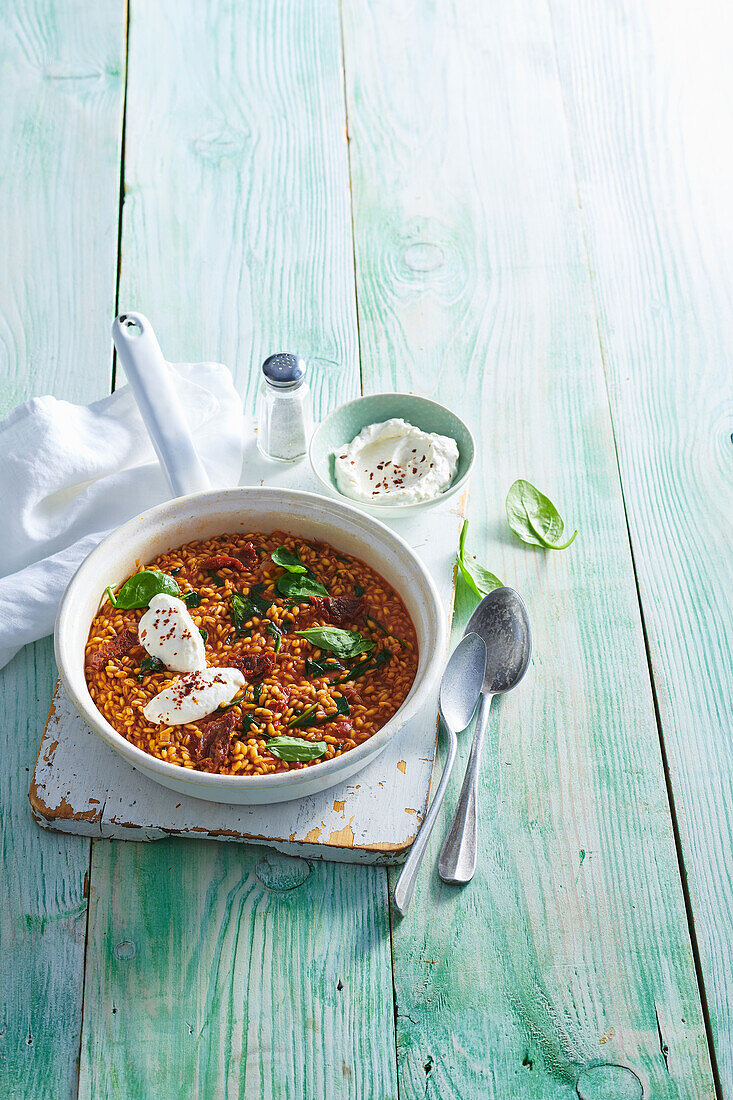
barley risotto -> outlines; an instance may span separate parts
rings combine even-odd
[[[110,587],[90,630],[85,657],[85,675],[91,697],[107,721],[132,744],[169,763],[208,772],[252,776],[299,769],[333,758],[366,741],[396,713],[410,691],[418,665],[416,630],[401,598],[379,573],[357,558],[336,552],[330,545],[277,531],[272,534],[225,535],[188,543],[155,558],[114,591]]]

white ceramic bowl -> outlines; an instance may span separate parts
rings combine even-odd
[[[347,779],[373,760],[418,708],[436,685],[441,670],[446,625],[444,612],[434,582],[413,549],[387,527],[354,507],[309,493],[273,488],[241,488],[200,493],[176,499],[147,511],[108,536],[83,562],[63,596],[55,627],[55,654],[62,682],[76,710],[89,726],[134,767],[165,787],[209,801],[242,804],[274,803],[312,795]],[[205,539],[218,534],[254,531],[270,532],[278,529],[331,544],[335,549],[359,557],[381,573],[403,599],[416,629],[419,651],[418,671],[409,695],[394,717],[368,741],[337,758],[296,771],[256,777],[209,774],[166,763],[131,744],[108,723],[91,699],[84,676],[84,652],[89,629],[107,586],[119,584],[139,567],[161,553],[194,539]]]
[[[425,510],[465,490],[475,458],[475,441],[466,424],[451,410],[432,400],[410,393],[380,393],[359,397],[336,408],[318,426],[312,436],[309,449],[309,458],[313,471],[324,487],[339,498],[378,518],[406,516],[419,510]],[[428,433],[435,433],[453,438],[458,445],[459,455],[458,469],[448,489],[431,500],[397,504],[356,501],[339,491],[335,471],[335,455],[353,440],[365,426],[380,423],[393,418],[400,418]]]

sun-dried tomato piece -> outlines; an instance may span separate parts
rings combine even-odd
[[[109,660],[125,654],[139,643],[137,635],[132,633],[129,629],[125,629],[103,645],[101,649],[87,658],[87,665],[95,671],[102,669]]]
[[[258,563],[258,554],[253,544],[249,543],[245,543],[236,551],[234,556],[239,559],[248,570],[252,570]]]
[[[281,688],[284,694],[284,698],[268,700],[268,709],[274,714],[280,714],[285,710],[288,704],[292,688],[291,685],[282,685]]]
[[[310,596],[309,600],[315,614],[323,616],[330,622],[336,625],[341,625],[355,620],[364,611],[365,603],[364,597],[330,597]]]
[[[247,571],[249,567],[238,557],[223,554],[208,557],[203,559],[198,562],[198,568],[207,571],[214,571],[224,568],[228,568],[238,572]]]
[[[338,625],[353,621],[363,612],[365,604],[364,597],[323,597],[323,609],[331,623]]]
[[[224,764],[229,754],[231,741],[234,732],[235,718],[234,713],[230,710],[220,717],[210,720],[202,729],[198,742],[195,746],[197,764],[208,760],[217,770]]]
[[[362,704],[362,698],[358,687],[354,686],[340,686],[341,693],[349,704]]]
[[[238,669],[249,682],[257,682],[270,675],[276,664],[275,655],[271,652],[262,652],[264,653],[236,654],[228,658],[227,666]]]
[[[350,735],[353,729],[353,723],[351,719],[347,718],[341,718],[334,724],[333,731],[333,735],[336,737],[344,738]]]

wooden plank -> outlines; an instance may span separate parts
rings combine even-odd
[[[107,320],[114,308],[118,209],[119,153],[123,94],[124,28],[122,7],[81,0],[62,13],[49,4],[33,5],[12,1],[3,7],[3,65],[0,69],[0,144],[3,150],[0,196],[3,242],[0,255],[0,415],[30,396],[48,392],[77,402],[107,393],[111,369]],[[27,799],[28,782],[56,674],[51,644],[46,640],[22,651],[0,674],[0,728],[3,732],[3,763],[0,799],[1,870],[5,899],[0,916],[0,985],[3,991],[0,1033],[0,1094],[4,1097],[60,1098],[75,1095],[80,1027],[89,842],[41,832],[31,819]]]
[[[318,366],[317,406],[342,400],[359,390],[338,0],[298,6],[283,0],[216,7],[194,0],[133,5],[130,38],[121,303],[140,306],[151,317],[169,359],[219,358],[232,367],[251,411],[254,397],[254,369],[267,352],[299,349]],[[165,841],[154,845],[94,843],[80,1097],[221,1096],[396,1096],[394,1043],[384,870],[315,864],[303,886],[264,888],[254,877],[260,856],[233,845]],[[132,967],[115,956],[115,946],[134,944]],[[276,879],[293,874],[289,863]]]
[[[596,301],[624,492],[664,740],[723,1091],[733,1095],[733,821],[731,806],[733,775],[730,638],[731,514],[733,503],[730,474],[731,440],[730,389],[733,334],[730,323],[733,276],[733,160],[730,155],[731,5],[711,0],[697,6],[648,0],[603,6],[552,1],[551,10]]]
[[[708,1097],[714,1092],[667,799],[548,12],[535,0],[496,5],[441,2],[419,9],[389,0],[352,0],[343,7],[360,329],[365,387],[410,386],[443,399],[465,415],[481,442],[482,475],[473,480],[469,543],[489,568],[525,594],[537,643],[532,666],[523,686],[496,706],[483,774],[481,864],[473,883],[462,891],[440,885],[433,866],[460,784],[455,782],[411,911],[394,930],[394,955],[400,1097],[476,1097]],[[503,519],[505,491],[517,476],[527,476],[548,492],[582,533],[567,553],[542,553],[513,542]]]
[[[396,1099],[393,1058],[385,1059],[385,1037],[393,1034],[386,876],[383,869],[349,867],[282,856],[269,850],[193,842],[163,841],[155,846],[96,842],[84,1016],[85,1037],[80,1095],[98,1097],[298,1097],[373,1096]],[[105,850],[104,870],[96,855]]]

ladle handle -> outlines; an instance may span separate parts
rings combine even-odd
[[[442,776],[434,797],[398,879],[394,892],[394,904],[398,911],[404,916],[410,903],[414,891],[418,873],[431,833],[443,801],[455,758],[457,747],[456,734],[443,723],[449,738],[448,752]]]
[[[466,773],[453,820],[439,857],[438,868],[441,879],[450,884],[461,885],[470,881],[475,873],[477,861],[478,817],[478,781],[480,769],[480,761],[493,695],[484,692],[481,696],[474,737]]]
[[[111,328],[115,346],[141,415],[169,484],[174,498],[210,488],[210,480],[198,456],[170,371],[162,353],[150,322],[141,313],[129,312],[117,316]]]

